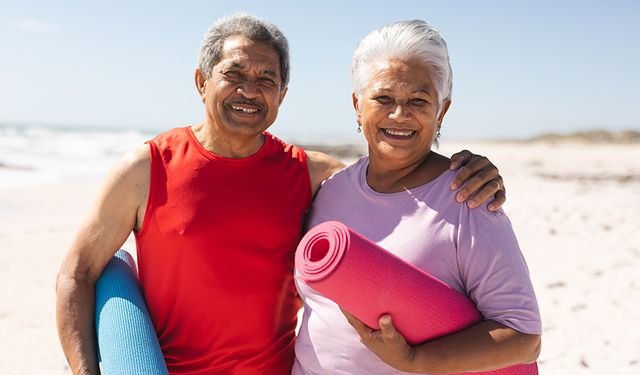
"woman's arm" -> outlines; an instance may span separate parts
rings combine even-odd
[[[538,306],[527,266],[508,218],[502,213],[489,213],[485,211],[465,209],[469,215],[463,215],[469,221],[461,224],[457,247],[456,259],[464,285],[465,291],[481,313],[485,320],[458,332],[413,346],[408,345],[403,336],[396,331],[390,317],[386,314],[380,318],[380,330],[374,330],[347,313],[348,320],[360,335],[362,342],[385,362],[403,371],[436,373],[482,371],[536,361],[539,354],[541,325]]]
[[[380,330],[375,330],[369,327],[350,313],[343,311],[349,322],[359,334],[363,344],[389,365],[401,371],[421,373],[450,373],[492,370],[535,361],[540,353],[541,337],[536,334],[524,334],[493,320],[485,320],[456,333],[413,346],[409,345],[404,338],[395,328],[389,315],[385,315],[380,318]]]

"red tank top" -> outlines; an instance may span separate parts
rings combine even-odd
[[[170,374],[289,374],[294,358],[294,338],[298,305],[293,278],[294,250],[300,238],[303,218],[311,199],[310,181],[304,151],[296,146],[288,145],[265,131],[265,143],[258,152],[246,158],[232,159],[218,156],[205,150],[188,127],[174,129],[158,136],[149,142],[151,150],[151,179],[148,203],[142,228],[136,236],[140,282]]]

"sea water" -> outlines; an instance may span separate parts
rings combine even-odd
[[[74,127],[35,125],[16,125],[0,124],[0,189],[48,185],[56,184],[76,178],[93,177],[102,179],[122,155],[168,129],[146,130],[117,127],[110,128]],[[276,135],[287,142],[300,145],[307,149],[322,151],[349,164],[357,159],[365,151],[364,140],[358,141],[343,135],[325,135],[321,136],[312,134],[301,135],[281,134],[276,130]]]
[[[90,176],[104,176],[113,165],[123,154],[150,139],[157,133],[142,130],[118,128],[93,128],[11,125],[0,125],[0,188],[12,188],[54,184],[75,178]]]

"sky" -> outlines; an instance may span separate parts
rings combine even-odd
[[[443,139],[524,138],[547,132],[561,133],[592,129],[640,129],[640,1],[330,1],[88,1],[22,1],[0,0],[0,124],[135,128],[158,131],[202,121],[204,111],[192,79],[203,34],[219,17],[243,11],[277,24],[289,39],[292,69],[289,89],[272,132],[288,140],[322,140],[329,142],[357,138],[355,118],[351,102],[351,58],[358,41],[370,31],[394,21],[421,18],[440,30],[447,41],[453,70],[453,102],[443,124]]]

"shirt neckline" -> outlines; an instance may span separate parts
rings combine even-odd
[[[200,154],[211,160],[232,164],[247,164],[261,159],[268,151],[273,140],[271,134],[266,131],[262,133],[264,135],[265,139],[263,144],[258,151],[253,154],[243,158],[231,158],[218,155],[204,148],[195,135],[190,125],[184,128],[189,138]]]
[[[430,189],[442,178],[447,175],[450,171],[447,170],[437,177],[430,181],[416,187],[398,192],[390,193],[381,193],[374,190],[368,185],[366,178],[366,174],[369,164],[369,159],[366,155],[360,163],[360,167],[358,171],[359,177],[359,186],[362,192],[366,195],[378,198],[393,199],[406,198],[408,195],[411,196],[424,192]]]

